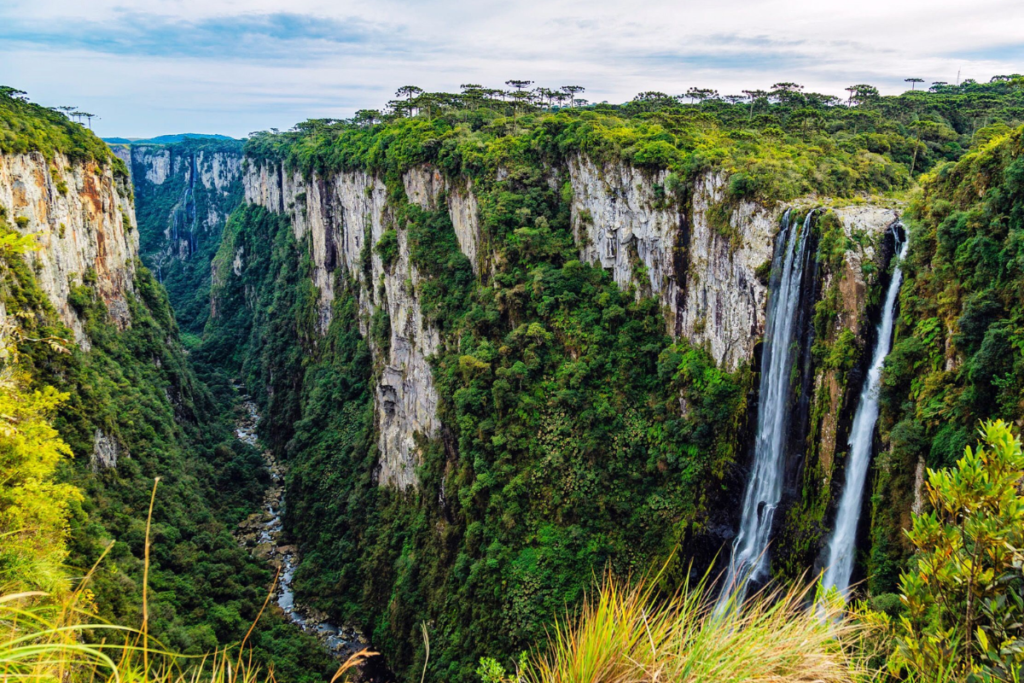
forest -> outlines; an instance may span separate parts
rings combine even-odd
[[[1024,500],[1019,429],[1024,416],[1024,81],[1016,75],[933,86],[886,97],[869,85],[850,86],[847,100],[807,92],[794,82],[730,97],[696,87],[677,97],[646,91],[625,104],[588,103],[579,85],[552,90],[510,80],[505,91],[469,84],[453,95],[403,87],[384,110],[300,123],[291,131],[254,133],[245,143],[240,179],[216,198],[184,193],[191,174],[154,185],[137,163],[128,168],[85,128],[9,89],[0,90],[0,153],[10,156],[33,152],[112,167],[123,183],[131,176],[140,244],[127,330],[113,324],[92,274],[84,272],[69,299],[92,345],[79,349],[38,283],[32,254],[41,247],[22,235],[19,218],[0,208],[5,323],[0,402],[9,425],[0,441],[0,580],[4,594],[37,590],[80,598],[76,583],[88,572],[87,618],[139,627],[169,650],[193,656],[245,641],[257,666],[283,681],[329,680],[338,663],[275,610],[260,610],[273,574],[230,535],[254,509],[270,480],[258,452],[235,438],[240,382],[259,405],[261,442],[287,466],[285,532],[302,552],[294,588],[302,603],[363,630],[399,680],[655,680],[659,667],[678,680],[745,680],[771,646],[802,661],[778,680],[1016,681],[1024,664]],[[711,173],[723,178],[722,198],[703,213],[731,254],[745,247],[733,213],[747,205],[807,214],[821,273],[838,273],[861,236],[844,233],[833,210],[849,206],[896,206],[909,239],[893,347],[884,367],[876,451],[857,567],[864,580],[850,605],[814,593],[812,573],[840,484],[822,489],[815,467],[804,469],[773,554],[773,583],[728,625],[702,606],[729,550],[722,542],[747,477],[760,366],[756,355],[733,367],[718,363],[708,347],[672,332],[638,253],[626,288],[600,265],[582,259],[570,166],[582,157],[605,169],[639,168],[655,199],[651,208],[697,224],[696,187]],[[379,392],[402,314],[394,292],[405,292],[439,342],[427,359],[437,397],[437,435],[416,434],[415,486],[382,485]],[[253,176],[275,168],[313,189],[345,174],[365,174],[380,183],[385,225],[375,240],[369,226],[345,226],[364,238],[354,260],[332,263],[327,317],[314,234],[295,227],[315,212],[309,193],[272,212],[252,199]],[[807,329],[815,334],[804,373],[835,372],[843,392],[860,378],[871,340],[841,334],[840,280],[822,277]],[[203,201],[231,212],[225,222],[204,227],[199,248],[182,250],[168,237],[174,224]],[[447,200],[468,186],[477,202],[480,250],[465,255]],[[434,204],[413,201],[406,174],[427,165],[447,183]],[[92,464],[97,429],[113,437],[125,455],[110,469]],[[700,646],[737,669],[732,677],[683,666]],[[234,142],[185,140],[170,153],[182,157],[238,148]],[[883,275],[864,265],[868,318],[876,314]],[[806,605],[812,601],[844,626],[832,632]],[[0,614],[0,627],[20,636],[13,613]],[[800,667],[817,657],[824,668],[809,679]],[[725,637],[732,631],[749,634],[742,648]],[[771,263],[758,271],[769,288]]]

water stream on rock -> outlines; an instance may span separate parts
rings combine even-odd
[[[851,428],[848,444],[850,450],[846,467],[846,480],[843,488],[834,531],[828,547],[829,557],[823,581],[823,589],[835,588],[846,598],[853,569],[857,530],[859,523],[865,485],[873,448],[875,428],[879,414],[879,392],[884,361],[891,349],[898,295],[902,281],[900,263],[905,256],[909,240],[901,240],[897,225],[893,231],[895,239],[897,260],[888,288],[881,321],[878,326],[876,346],[869,371],[865,379]]]
[[[789,401],[793,366],[800,346],[793,343],[799,333],[797,322],[804,269],[810,255],[807,248],[813,211],[809,212],[802,224],[792,220],[789,211],[784,215],[773,258],[759,389],[759,402],[753,467],[745,494],[739,533],[734,542],[729,567],[718,604],[719,611],[730,605],[743,603],[749,582],[766,578],[768,569],[767,552],[775,510],[781,498],[787,435],[790,419]]]
[[[332,624],[321,614],[295,602],[292,583],[299,561],[295,546],[282,544],[282,515],[284,508],[284,469],[269,451],[262,448],[258,442],[256,427],[259,417],[257,406],[249,397],[243,397],[244,417],[236,424],[236,435],[240,441],[260,450],[271,476],[271,484],[265,494],[261,512],[255,513],[239,524],[238,538],[258,558],[265,560],[280,571],[275,600],[291,621],[308,633],[314,634],[334,657],[343,660],[367,646],[367,639],[353,627],[339,627]],[[364,666],[363,680],[369,679]],[[380,668],[376,661],[374,669]],[[369,678],[379,678],[376,674]]]

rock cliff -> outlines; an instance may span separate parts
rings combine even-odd
[[[313,279],[320,295],[319,324],[322,331],[330,324],[334,272],[340,270],[360,286],[361,331],[369,338],[380,367],[376,377],[375,400],[380,458],[378,482],[403,489],[416,484],[415,466],[420,462],[416,434],[435,438],[440,426],[436,415],[438,398],[428,360],[440,346],[439,332],[425,322],[417,295],[419,273],[410,262],[405,230],[397,230],[398,258],[387,266],[373,248],[388,229],[394,229],[394,219],[386,203],[386,188],[380,180],[366,173],[339,173],[327,178],[315,176],[307,181],[298,174],[285,173],[280,167],[250,166],[244,180],[246,201],[290,216],[295,236],[300,241],[308,235],[313,267]],[[370,320],[379,311],[390,319],[390,341],[385,353],[368,333]],[[433,191],[422,195],[424,202],[435,200]],[[368,256],[369,268],[364,270],[364,258]]]
[[[764,332],[767,276],[783,206],[766,207],[751,201],[733,201],[726,197],[724,175],[709,173],[700,177],[688,193],[688,203],[666,194],[667,172],[652,174],[623,164],[598,165],[584,157],[574,157],[564,171],[572,191],[571,222],[582,259],[606,268],[621,287],[658,298],[664,306],[667,329],[671,334],[707,348],[718,363],[731,370],[754,362],[755,348]],[[383,181],[365,172],[345,172],[308,178],[273,164],[251,164],[244,175],[245,201],[289,216],[297,240],[308,239],[315,284],[319,293],[319,328],[323,332],[330,323],[336,270],[360,285],[361,331],[369,338],[379,365],[376,394],[381,484],[405,488],[416,483],[414,470],[419,461],[417,434],[430,438],[438,435],[437,400],[429,360],[442,343],[438,331],[424,320],[417,293],[420,275],[410,261],[405,230],[396,224]],[[430,165],[407,170],[402,179],[407,200],[427,210],[447,210],[461,249],[478,275],[486,278],[491,265],[470,180],[452,180]],[[864,280],[861,260],[874,258],[871,247],[851,250],[846,255],[846,272],[837,276],[843,283],[843,323],[858,333],[869,284]],[[868,207],[835,210],[849,234],[884,231],[896,220],[894,212]],[[390,321],[390,344],[385,353],[369,335],[370,319],[384,312]],[[374,248],[388,230],[395,230],[399,254],[394,262],[386,265]],[[836,394],[828,430],[835,441],[836,412],[843,396]],[[817,390],[831,381],[819,376]],[[236,254],[236,272],[245,255]]]
[[[242,199],[242,149],[240,140],[187,140],[183,142],[165,145],[146,144],[114,146],[115,153],[127,160],[133,178],[140,239],[140,257],[165,287],[182,329],[194,333],[200,333],[207,317],[208,298],[205,294],[210,262],[220,242],[220,236],[230,214]]]
[[[767,286],[757,275],[757,268],[770,261],[781,208],[768,209],[748,201],[724,208],[722,225],[714,225],[712,212],[723,211],[725,177],[709,173],[698,179],[692,193],[692,210],[689,217],[664,193],[668,172],[652,174],[622,164],[598,166],[588,159],[576,157],[569,165],[573,194],[572,222],[582,258],[612,271],[615,281],[625,288],[636,281],[664,303],[669,333],[700,345],[706,344],[716,361],[732,369],[751,359],[755,342],[763,335]]]
[[[19,231],[36,236],[39,248],[28,256],[34,263],[38,281],[63,321],[74,333],[76,342],[86,350],[90,345],[79,316],[68,301],[72,288],[92,279],[96,290],[106,304],[113,321],[121,328],[131,325],[127,297],[132,291],[139,242],[130,190],[124,178],[116,177],[112,166],[93,162],[73,162],[58,153],[50,162],[39,152],[20,155],[0,155],[0,202]]]

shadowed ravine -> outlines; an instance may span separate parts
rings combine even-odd
[[[284,543],[282,516],[284,512],[284,468],[278,463],[270,451],[261,447],[256,430],[259,419],[258,407],[248,396],[242,396],[244,416],[236,425],[236,434],[240,441],[260,450],[271,477],[271,484],[266,490],[261,512],[252,514],[240,524],[238,536],[241,543],[258,557],[265,560],[280,572],[275,593],[275,602],[293,623],[306,632],[315,635],[334,657],[341,661],[370,646],[367,638],[355,628],[350,626],[339,627],[329,622],[322,613],[296,603],[292,584],[299,560],[295,546]],[[394,679],[381,657],[373,657],[362,666],[359,680],[365,683],[383,683]]]

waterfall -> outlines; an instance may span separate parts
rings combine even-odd
[[[734,542],[725,584],[719,599],[719,610],[723,609],[732,597],[737,605],[744,600],[749,581],[767,578],[767,549],[775,510],[781,498],[786,444],[788,434],[792,368],[800,345],[794,343],[799,333],[798,324],[804,270],[809,256],[808,245],[813,211],[809,212],[802,225],[791,219],[788,211],[784,215],[773,258],[762,360],[757,427],[753,467],[744,498],[739,534]]]
[[[879,391],[884,361],[891,349],[897,299],[902,280],[900,264],[905,255],[909,240],[901,240],[897,225],[893,230],[896,243],[897,262],[888,287],[882,318],[877,330],[877,340],[870,369],[864,382],[848,440],[849,452],[844,485],[833,534],[828,547],[828,562],[823,581],[823,589],[835,588],[846,598],[853,567],[857,531],[862,506],[863,494],[872,453],[875,428],[879,413]]]

